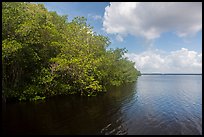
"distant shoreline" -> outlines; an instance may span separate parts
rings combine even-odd
[[[198,74],[192,73],[141,73],[141,75],[202,75],[202,73]]]

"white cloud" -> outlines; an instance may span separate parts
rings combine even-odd
[[[94,19],[95,20],[102,20],[104,18],[102,16],[98,15],[88,14],[88,17],[90,17]]]
[[[167,32],[174,32],[177,36],[182,37],[193,35],[202,29],[202,2],[111,2],[110,5],[105,8],[104,18],[103,23],[104,30],[108,33],[110,33],[122,36],[129,34],[136,36],[140,36],[144,37],[149,40],[159,38],[162,33]]]
[[[202,53],[198,53],[194,51],[191,51],[185,48],[181,48],[180,50],[174,51],[171,52],[167,54],[167,53],[159,51],[160,50],[150,51],[146,51],[142,53],[138,54],[132,53],[126,53],[125,56],[126,57],[130,60],[134,62],[135,62],[135,67],[143,73],[159,72],[164,73],[201,73],[202,71]]]
[[[99,15],[93,15],[92,17],[96,20],[101,20],[103,18]]]
[[[123,42],[124,39],[123,38],[121,35],[117,35],[116,37],[116,41],[117,40],[121,42]]]

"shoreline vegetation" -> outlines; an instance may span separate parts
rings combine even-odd
[[[2,96],[3,100],[28,101],[33,101],[53,96],[74,94],[82,96],[95,96],[100,93],[106,92],[108,86],[118,86],[127,83],[134,82],[141,73],[134,67],[134,63],[123,57],[123,56],[128,50],[119,48],[113,49],[106,49],[110,44],[109,38],[93,32],[93,27],[86,23],[86,18],[82,17],[76,17],[72,20],[68,22],[68,16],[60,16],[55,12],[46,10],[43,4],[35,4],[27,2],[2,2],[2,60],[3,76],[2,83],[3,89]]]

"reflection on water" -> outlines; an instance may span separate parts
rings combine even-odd
[[[113,135],[134,134],[202,134],[202,76],[198,75],[145,75],[138,78],[137,82],[135,83],[113,88],[106,94],[94,97],[81,97],[77,96],[59,97],[55,97],[45,101],[40,101],[33,103],[11,103],[3,106],[3,133],[6,134],[104,134],[108,135],[113,134]]]

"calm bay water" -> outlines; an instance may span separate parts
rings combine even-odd
[[[139,77],[136,83],[130,84],[116,88],[112,88],[110,92],[96,97],[81,97],[77,96],[59,97],[51,98],[45,101],[30,102],[24,103],[10,103],[2,105],[3,117],[3,134],[108,134],[140,134],[144,135],[151,134],[157,135],[160,134],[167,135],[171,134],[175,135],[186,134],[202,135],[202,75],[144,75]]]

